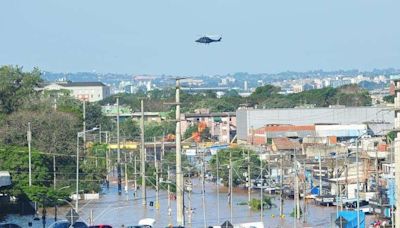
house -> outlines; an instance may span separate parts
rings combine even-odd
[[[297,141],[291,140],[287,138],[283,138],[276,138],[272,139],[272,151],[277,152],[289,152],[291,153],[295,151],[301,151],[301,144]],[[297,152],[296,154],[298,154]]]

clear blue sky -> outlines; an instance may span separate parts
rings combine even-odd
[[[0,0],[0,65],[9,64],[17,64],[29,69],[36,66],[43,70],[62,72],[92,71],[103,72],[191,75],[232,73],[236,72],[269,73],[291,70],[295,71],[351,69],[369,70],[375,68],[400,67],[400,0],[291,0],[196,0],[114,0]],[[206,46],[193,42],[202,34],[222,35],[222,42]]]

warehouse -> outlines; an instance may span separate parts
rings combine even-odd
[[[362,124],[366,122],[383,122],[393,124],[394,120],[394,111],[387,107],[344,107],[340,106],[338,107],[310,108],[275,109],[264,109],[240,108],[236,111],[237,123],[237,136],[239,141],[245,141],[252,130],[262,127],[269,124],[281,124],[302,125],[325,124]]]

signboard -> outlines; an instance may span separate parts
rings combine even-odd
[[[89,94],[78,94],[77,97],[79,100],[84,101],[89,101]]]
[[[68,211],[66,215],[65,215],[67,220],[68,220],[70,224],[74,224],[79,218],[79,214],[73,209],[72,209]]]

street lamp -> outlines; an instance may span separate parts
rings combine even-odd
[[[80,132],[77,133],[77,143],[76,166],[76,196],[75,209],[78,214],[79,200],[79,164],[79,138],[85,136],[86,133],[91,132],[98,130],[100,129],[96,127],[92,129]]]
[[[55,202],[54,209],[55,209],[54,214],[54,220],[57,221],[57,210],[58,212],[57,202]],[[71,186],[65,186],[60,188],[59,187],[58,191],[62,191],[61,190],[69,188]]]

